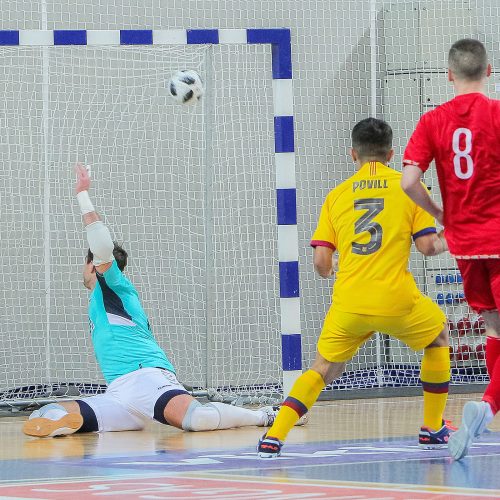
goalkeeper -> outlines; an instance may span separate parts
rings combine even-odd
[[[81,163],[75,167],[77,177],[76,192],[88,238],[89,248],[83,270],[83,285],[90,291],[89,314],[90,331],[97,361],[108,385],[105,393],[78,400],[45,405],[32,413],[22,429],[25,434],[38,437],[57,436],[80,432],[141,430],[148,419],[189,431],[204,431],[249,426],[271,426],[278,409],[270,406],[255,410],[246,409],[217,402],[202,404],[192,397],[178,381],[172,364],[155,340],[135,288],[123,273],[127,263],[127,253],[111,239],[110,233],[95,211],[88,194],[91,183],[89,172]],[[306,423],[304,418],[299,424]]]

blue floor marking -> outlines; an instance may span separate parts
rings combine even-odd
[[[63,459],[23,460],[1,461],[0,480],[42,479],[67,477],[132,475],[152,473],[181,474],[192,472],[207,472],[254,477],[268,477],[285,474],[290,478],[311,480],[315,479],[389,483],[421,484],[481,488],[500,488],[500,476],[497,472],[500,459],[500,433],[491,433],[476,442],[470,450],[470,456],[459,462],[455,462],[449,457],[446,449],[431,451],[418,449],[415,437],[380,441],[366,440],[324,442],[286,445],[283,450],[283,456],[276,460],[258,459],[255,449],[248,447],[231,450],[213,450],[201,449],[186,451],[171,450],[137,454],[97,456],[68,457]]]

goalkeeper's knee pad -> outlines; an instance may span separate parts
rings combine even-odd
[[[210,403],[204,404],[204,405],[197,401],[192,401],[182,421],[182,429],[188,431],[203,431],[214,430],[218,428],[221,419],[219,412],[215,406]]]

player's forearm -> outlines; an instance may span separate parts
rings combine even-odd
[[[338,269],[338,260],[336,256],[332,254],[330,250],[322,248],[318,250],[315,249],[314,258],[314,267],[317,273],[323,278],[329,278],[335,275],[335,273]]]
[[[405,191],[408,196],[418,205],[428,212],[437,219],[439,219],[442,213],[442,209],[434,202],[425,189],[419,183],[417,186],[413,186]]]
[[[447,251],[448,251],[448,247],[445,237],[444,239],[443,231],[440,232],[440,233],[436,235],[435,239],[433,241],[433,253],[429,255],[435,256],[443,253]]]
[[[322,277],[323,278],[329,278],[333,276],[334,272],[333,266],[325,266],[315,265],[315,269],[318,275]]]
[[[448,245],[444,235],[444,230],[441,230],[436,236],[434,243],[435,252],[434,255],[438,255],[447,251],[448,251]]]
[[[404,175],[401,182],[401,186],[404,191],[414,202],[425,210],[438,220],[441,224],[443,213],[442,208],[433,201],[425,187],[421,184],[420,179],[410,178],[405,178]]]
[[[440,254],[448,250],[448,246],[446,240],[444,236],[444,231],[440,231],[438,234],[434,233],[421,236],[416,239],[415,242],[416,247],[419,252],[426,256],[435,256]]]
[[[85,168],[79,163],[76,168],[78,178],[77,181],[77,197],[86,231],[88,243],[93,256],[93,264],[97,268],[114,260],[113,252],[114,248],[114,243],[110,234],[109,230],[100,219],[90,199],[88,191],[90,184],[89,168]]]
[[[101,220],[97,212],[94,211],[89,213],[85,214],[82,215],[82,219],[85,227],[97,221]]]
[[[100,220],[100,219],[90,199],[89,193],[86,189],[77,193],[77,200],[79,204],[82,215],[83,222],[86,227],[96,221]]]

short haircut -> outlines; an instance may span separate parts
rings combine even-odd
[[[352,147],[362,159],[379,159],[384,160],[389,152],[392,148],[392,143],[393,133],[391,127],[385,121],[371,117],[360,121],[354,127],[351,134],[352,142]]]
[[[453,74],[459,79],[473,81],[481,80],[486,74],[488,63],[488,59],[485,47],[480,41],[472,39],[461,39],[454,43],[449,51],[448,60],[448,65]]]
[[[119,270],[123,271],[127,264],[128,259],[128,255],[126,251],[116,242],[114,243],[113,255],[117,263]],[[86,260],[88,264],[92,262],[94,257],[92,252],[89,247],[87,254]]]

